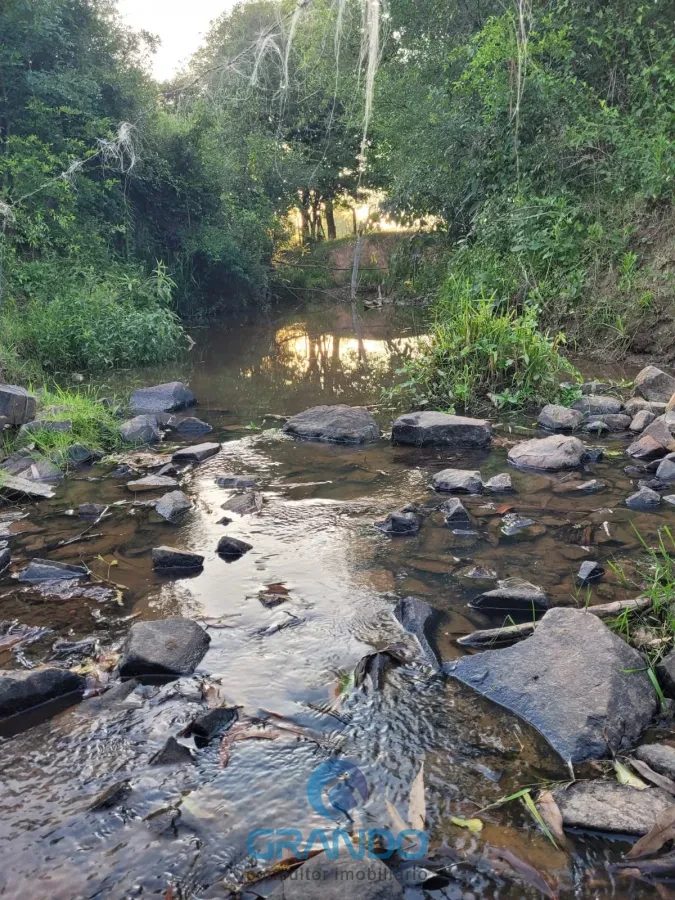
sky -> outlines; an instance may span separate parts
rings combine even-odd
[[[234,5],[235,0],[174,0],[118,0],[118,8],[123,19],[135,30],[144,29],[158,36],[161,40],[161,45],[154,57],[153,66],[153,74],[159,80],[169,79],[200,45],[211,21],[224,11]]]

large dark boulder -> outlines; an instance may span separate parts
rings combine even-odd
[[[471,601],[470,606],[488,612],[525,612],[529,613],[547,611],[551,605],[550,600],[542,588],[517,578],[511,578],[498,582],[497,588],[484,592]]]
[[[479,693],[516,714],[536,728],[565,761],[573,763],[608,756],[633,747],[657,710],[657,698],[641,656],[589,612],[569,608],[554,608],[545,614],[531,637],[513,647],[478,654],[447,665],[444,670]]]
[[[297,869],[269,895],[269,900],[349,900],[398,900],[404,896],[402,888],[386,865],[378,859],[365,858],[357,861],[345,850],[335,859],[331,860],[322,853],[310,859]]]
[[[406,536],[417,534],[419,530],[421,521],[419,515],[412,509],[404,509],[390,513],[385,520],[375,523],[375,527],[385,534],[393,535]]]
[[[492,427],[489,421],[431,411],[418,411],[399,417],[394,423],[392,429],[392,439],[394,443],[418,446],[449,446],[461,448],[484,448],[489,446],[492,438]]]
[[[226,535],[220,538],[217,547],[217,553],[222,557],[233,560],[241,558],[245,554],[252,549],[252,545],[242,540]]]
[[[518,443],[508,452],[508,459],[511,464],[519,468],[549,471],[559,471],[577,468],[581,465],[585,450],[583,443],[577,438],[569,436],[552,435],[541,439],[534,439]]]
[[[10,716],[46,702],[68,694],[82,693],[85,685],[84,679],[67,669],[55,668],[38,668],[27,671],[4,670],[0,672],[0,717]]]
[[[6,424],[17,426],[30,422],[35,418],[37,405],[36,397],[21,387],[10,385],[0,385],[0,416],[6,419]]]
[[[125,643],[119,665],[121,677],[142,677],[152,676],[174,677],[191,675],[202,659],[210,644],[210,635],[194,621],[180,616],[161,620],[137,623],[133,625]]]
[[[651,401],[662,402],[667,403],[675,392],[675,378],[654,366],[649,365],[640,371],[635,380],[635,387],[644,399]]]
[[[134,413],[140,414],[145,413],[167,413],[177,411],[192,405],[197,401],[194,395],[182,382],[171,382],[137,390],[130,397],[130,407]]]
[[[203,555],[190,551],[178,549],[166,546],[161,546],[152,549],[152,566],[154,570],[161,571],[194,571],[202,568],[204,559]]]
[[[176,490],[166,494],[159,500],[155,506],[155,512],[164,519],[172,523],[180,520],[191,507],[191,504],[188,498],[182,491]]]
[[[291,435],[309,440],[342,443],[361,443],[377,440],[381,433],[371,413],[365,407],[352,407],[344,405],[317,406],[295,415],[285,423],[282,430]]]

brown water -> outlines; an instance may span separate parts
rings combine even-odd
[[[213,425],[223,452],[188,473],[183,486],[195,507],[180,527],[162,522],[151,511],[121,506],[77,543],[56,548],[89,526],[68,512],[87,501],[111,504],[131,497],[123,481],[108,477],[113,465],[83,470],[59,489],[56,501],[20,510],[25,516],[11,525],[14,573],[33,555],[84,563],[105,582],[55,594],[0,581],[1,619],[52,629],[37,641],[0,654],[0,667],[46,660],[57,637],[77,640],[96,635],[104,652],[119,645],[133,616],[153,618],[179,614],[208,620],[213,643],[196,676],[165,687],[139,688],[123,702],[99,711],[88,701],[46,720],[41,714],[14,723],[0,743],[0,896],[25,898],[164,897],[172,884],[175,897],[222,897],[255,866],[245,843],[251,829],[334,827],[313,813],[306,798],[307,778],[331,752],[356,763],[368,779],[370,793],[363,814],[369,827],[390,825],[387,799],[406,817],[411,784],[424,759],[428,832],[432,848],[444,842],[468,861],[442,891],[408,887],[406,897],[539,897],[538,891],[501,880],[478,858],[486,845],[507,848],[552,877],[564,897],[650,897],[651,888],[614,879],[608,868],[628,847],[620,840],[577,835],[567,853],[554,850],[518,802],[481,814],[486,826],[478,837],[451,824],[450,816],[469,817],[486,805],[527,785],[567,777],[564,766],[530,728],[456,684],[439,679],[417,663],[390,671],[382,692],[357,691],[336,703],[338,687],[366,653],[407,639],[391,613],[397,597],[414,594],[438,610],[435,644],[443,660],[460,654],[454,639],[478,627],[503,624],[503,612],[491,617],[468,609],[466,602],[500,578],[519,576],[541,585],[559,605],[604,602],[637,594],[610,571],[588,596],[575,588],[575,574],[582,559],[614,560],[631,577],[638,546],[632,522],[647,539],[675,513],[631,514],[622,504],[633,485],[623,471],[625,442],[604,441],[608,455],[588,471],[608,486],[599,494],[574,499],[560,490],[560,479],[511,471],[516,492],[503,499],[468,498],[479,525],[477,539],[453,535],[438,513],[430,513],[417,537],[389,539],[372,524],[410,501],[432,508],[439,500],[428,488],[432,473],[447,466],[479,468],[484,478],[507,470],[505,446],[470,456],[392,447],[387,439],[364,448],[298,443],[284,436],[266,415],[290,414],[318,403],[380,404],[381,391],[413,347],[417,326],[374,312],[364,318],[361,349],[351,330],[351,316],[341,310],[290,316],[280,322],[196,331],[197,345],[184,363],[151,372],[122,373],[106,383],[112,393],[124,386],[183,378],[199,398],[198,415]],[[273,740],[236,742],[228,766],[220,766],[217,740],[197,752],[195,766],[150,767],[149,758],[200,709],[203,678],[221,683],[222,696],[251,713],[272,712],[323,735],[320,742]],[[266,502],[261,513],[218,525],[228,493],[214,484],[218,474],[256,475]],[[205,554],[202,574],[171,581],[151,572],[150,548],[165,543]],[[216,543],[224,532],[248,540],[254,549],[235,563],[226,563],[215,554]],[[509,539],[500,531],[504,505],[535,520],[534,529]],[[130,793],[106,810],[87,811],[94,798],[122,779],[130,779]],[[281,582],[290,592],[286,603],[269,611],[258,600],[261,589]],[[474,565],[491,570],[493,577],[478,581],[467,576]],[[380,405],[375,412],[386,431],[395,412]],[[507,441],[516,435],[504,424],[498,434]]]

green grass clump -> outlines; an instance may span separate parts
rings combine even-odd
[[[561,333],[554,337],[539,331],[534,307],[528,306],[521,310],[510,308],[497,300],[495,295],[475,294],[471,281],[452,275],[447,280],[435,307],[435,316],[429,342],[420,355],[408,363],[401,373],[408,377],[395,390],[404,394],[412,404],[448,409],[477,407],[489,400],[496,407],[523,407],[559,400],[563,394],[560,387],[561,377],[580,378],[575,369],[561,353],[565,338]]]
[[[32,444],[38,456],[46,457],[60,467],[67,468],[69,463],[69,449],[75,444],[81,444],[89,449],[110,452],[118,448],[122,443],[119,431],[119,420],[109,408],[99,400],[91,388],[77,392],[56,387],[39,391],[40,405],[37,417],[53,421],[71,420],[73,429],[65,433],[40,428],[19,435],[6,447],[7,453]]]

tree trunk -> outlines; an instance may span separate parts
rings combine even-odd
[[[328,240],[336,240],[336,228],[333,205],[332,200],[328,199],[324,203]]]
[[[354,207],[352,207],[352,217],[353,231],[353,235],[356,236],[358,232],[357,223],[356,211]]]

